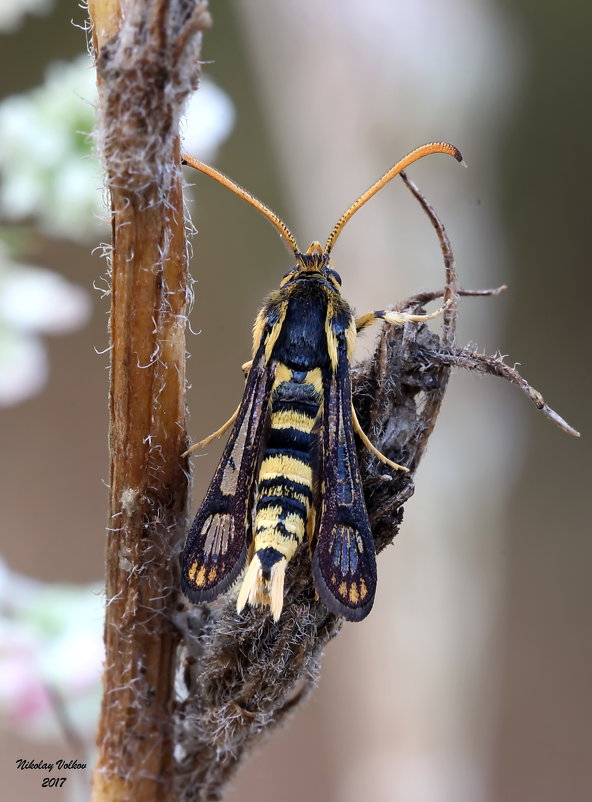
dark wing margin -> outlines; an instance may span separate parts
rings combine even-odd
[[[324,381],[324,398],[319,457],[320,508],[317,520],[312,566],[317,591],[321,599],[332,612],[351,621],[359,621],[366,617],[372,608],[376,586],[376,563],[374,543],[366,509],[355,445],[351,409],[351,387],[349,363],[344,335],[337,332],[338,348],[337,371],[327,371]]]
[[[211,601],[226,590],[233,583],[244,566],[251,533],[250,506],[254,479],[267,419],[269,397],[274,377],[274,371],[265,358],[265,336],[261,342],[249,373],[237,418],[209,488],[188,534],[182,558],[182,590],[192,602]]]

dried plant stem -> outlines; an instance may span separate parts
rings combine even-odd
[[[93,802],[155,802],[172,799],[173,741],[171,718],[178,633],[170,621],[176,601],[175,556],[186,518],[187,481],[186,466],[180,456],[186,446],[184,394],[185,390],[185,331],[188,278],[181,177],[179,167],[178,123],[184,99],[196,86],[200,28],[208,22],[204,4],[185,0],[148,0],[118,3],[95,0],[90,4],[100,97],[100,128],[99,137],[111,199],[113,238],[112,266],[110,429],[110,520],[107,544],[105,647],[102,706],[98,734],[98,758],[93,780]]]

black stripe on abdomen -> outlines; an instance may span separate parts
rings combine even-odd
[[[265,454],[272,453],[284,453],[289,456],[294,456],[299,458],[306,457],[310,454],[312,439],[312,433],[293,427],[273,428],[273,416],[272,418],[272,424],[268,434],[267,447],[266,445]]]

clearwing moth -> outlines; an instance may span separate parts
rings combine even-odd
[[[331,611],[353,622],[365,618],[373,606],[377,577],[374,544],[365,504],[353,433],[379,458],[395,469],[408,470],[388,460],[370,442],[359,425],[352,403],[350,368],[357,334],[378,319],[396,325],[429,320],[443,312],[443,308],[428,316],[376,310],[357,318],[341,294],[341,278],[332,266],[331,253],[337,239],[352,215],[395,176],[423,156],[435,153],[449,154],[462,163],[459,149],[447,143],[431,143],[417,148],[396,164],[352,204],[334,226],[323,248],[316,240],[303,253],[287,226],[259,200],[215,169],[186,155],[182,161],[213,178],[259,210],[275,226],[293,253],[295,263],[263,305],[254,323],[252,361],[244,366],[248,373],[242,400],[234,415],[215,433],[188,450],[199,449],[232,427],[231,434],[205,497],[189,531],[182,559],[182,590],[192,602],[212,601],[229,588],[248,564],[236,601],[239,613],[248,604],[269,606],[273,619],[279,620],[284,601],[284,578],[287,565],[306,536],[310,545],[312,573],[317,594]]]

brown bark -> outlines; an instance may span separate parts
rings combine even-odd
[[[172,712],[177,634],[170,620],[176,603],[176,561],[186,517],[187,479],[186,463],[180,456],[186,446],[185,415],[185,332],[188,277],[181,176],[179,166],[178,122],[185,98],[195,88],[198,75],[199,31],[209,22],[204,4],[190,0],[146,0],[119,4],[95,0],[90,4],[100,95],[100,128],[99,137],[111,199],[113,239],[112,268],[110,426],[110,520],[107,542],[105,658],[102,707],[98,733],[98,758],[93,780],[93,799],[144,802],[171,799],[173,764]]]

